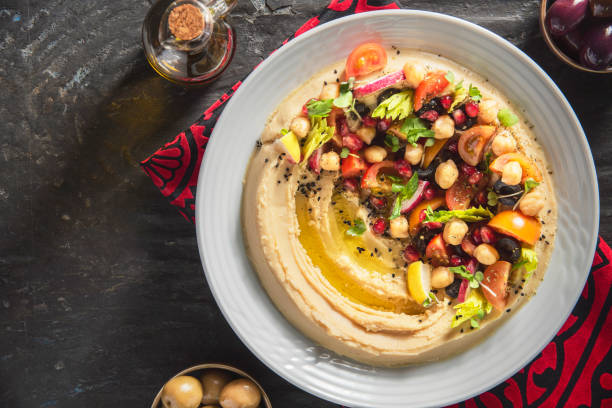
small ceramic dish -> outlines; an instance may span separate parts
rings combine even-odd
[[[612,73],[612,67],[609,67],[605,70],[594,70],[581,65],[573,58],[567,55],[559,48],[546,28],[545,21],[549,3],[551,3],[547,0],[542,0],[541,3],[539,20],[541,33],[546,43],[555,56],[568,65],[581,71],[598,74],[608,74]]]
[[[245,378],[250,380],[257,385],[261,394],[261,399],[260,408],[273,408],[270,400],[262,387],[255,379],[245,372],[237,368],[228,365],[222,364],[208,363],[210,364],[201,364],[190,367],[178,373],[169,379],[184,375],[189,375],[198,378],[207,370],[213,369],[229,371],[236,379],[241,378]],[[158,392],[150,408],[164,408],[161,399],[163,385]]]

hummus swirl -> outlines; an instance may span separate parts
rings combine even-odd
[[[385,234],[377,235],[368,228],[360,236],[350,236],[346,232],[356,218],[367,219],[369,210],[358,196],[343,193],[339,172],[324,171],[318,176],[303,165],[289,163],[274,143],[283,128],[288,128],[292,117],[299,113],[304,102],[318,95],[322,84],[335,81],[344,66],[342,61],[321,71],[286,98],[271,116],[261,138],[262,143],[254,152],[245,178],[242,215],[243,229],[248,255],[265,289],[276,306],[290,322],[309,337],[339,354],[373,365],[402,365],[440,359],[461,351],[477,343],[532,295],[543,276],[552,248],[556,219],[556,210],[550,176],[544,170],[542,187],[548,193],[547,209],[542,216],[542,230],[547,242],[538,241],[535,246],[539,259],[538,267],[531,279],[513,286],[509,294],[507,312],[493,311],[481,323],[479,329],[451,328],[455,313],[453,301],[442,289],[436,291],[436,302],[428,308],[415,302],[407,291],[406,272],[407,264],[402,255],[405,244]],[[501,94],[480,77],[451,61],[422,52],[402,50],[401,54],[390,53],[390,60],[384,72],[378,72],[374,77],[399,69],[408,59],[441,69],[450,70],[479,87],[481,91],[505,105],[510,104]],[[521,122],[514,131],[521,149],[543,170],[547,169],[544,153],[536,144],[529,128]]]

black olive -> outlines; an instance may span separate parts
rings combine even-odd
[[[442,161],[440,157],[435,157],[433,161],[431,162],[427,168],[417,168],[416,171],[418,175],[419,179],[433,181],[433,177],[435,176],[435,171],[438,166]]]
[[[445,291],[448,296],[452,298],[457,298],[460,288],[462,280],[463,279],[457,278],[447,287],[446,287]]]
[[[513,238],[509,237],[505,237],[498,240],[495,246],[499,253],[500,259],[512,263],[516,263],[519,259],[521,255],[521,247],[518,241]]]
[[[430,241],[438,234],[438,232],[432,231],[426,228],[422,228],[417,235],[414,244],[417,249],[422,254],[424,254],[427,246]]]
[[[380,93],[377,99],[377,104],[381,104],[382,102],[390,97],[395,94],[400,92],[400,90],[395,88],[390,88],[385,90]]]
[[[355,109],[360,116],[362,117],[366,116],[370,113],[370,109],[364,103],[357,101],[355,104]]]
[[[514,207],[514,206],[520,197],[520,195],[515,195],[517,196],[498,198],[498,203],[506,207]]]
[[[469,258],[469,255],[462,249],[461,245],[451,245],[451,249],[452,248],[456,255],[461,256],[459,257]]]
[[[440,101],[440,98],[434,98],[429,101],[423,104],[423,106],[417,111],[415,113],[416,116],[419,117],[424,113],[428,111],[434,110],[435,111],[440,115],[446,114],[447,110],[443,107]]]
[[[504,183],[500,180],[499,180],[494,184],[493,188],[495,192],[499,195],[507,195],[517,193],[521,191],[522,189],[520,185],[509,185],[505,183]]]

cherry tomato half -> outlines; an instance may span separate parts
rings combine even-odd
[[[484,272],[484,277],[482,283],[482,292],[489,303],[497,310],[502,311],[505,309],[507,294],[507,284],[512,264],[505,261],[498,261],[487,267]]]
[[[431,263],[434,267],[439,266],[445,266],[449,264],[450,256],[450,251],[443,239],[442,234],[438,234],[430,241],[426,248],[426,252],[425,254],[426,258],[430,259]]]
[[[449,82],[446,78],[446,73],[442,71],[435,72],[428,72],[425,77],[418,86],[414,94],[414,110],[417,111],[422,107],[425,102],[439,94],[448,86]]]
[[[381,69],[385,67],[387,63],[387,54],[383,47],[377,43],[366,43],[359,46],[352,51],[347,58],[345,70],[346,78],[362,76]]]
[[[471,166],[476,166],[483,159],[484,149],[488,142],[490,140],[496,129],[494,126],[478,125],[466,130],[461,136],[458,143],[458,151],[460,156],[465,162]]]
[[[361,173],[367,169],[367,165],[364,160],[360,157],[356,157],[350,154],[347,158],[342,159],[341,168],[343,178],[347,179],[359,176]]]
[[[361,188],[364,189],[368,188],[371,189],[376,188],[380,186],[378,179],[379,171],[384,168],[394,168],[394,162],[387,160],[377,163],[370,166],[363,177],[361,183]]]

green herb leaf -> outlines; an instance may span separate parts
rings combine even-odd
[[[412,176],[406,184],[404,185],[397,183],[392,183],[392,191],[398,193],[391,214],[389,218],[391,220],[396,218],[400,216],[401,212],[401,206],[402,202],[406,200],[411,198],[415,193],[418,188],[418,175],[415,171]]]
[[[465,279],[467,279],[470,287],[474,289],[478,288],[484,277],[484,275],[482,272],[478,271],[473,275],[465,266],[461,265],[462,266],[450,267],[449,266],[449,270]]]
[[[538,260],[536,252],[532,249],[526,248],[521,248],[521,256],[518,262],[513,265],[512,270],[515,270],[524,267],[526,272],[523,279],[529,279],[533,272],[537,268]]]
[[[503,108],[498,111],[498,115],[497,115],[500,122],[503,126],[508,127],[512,126],[517,123],[518,123],[518,118],[512,111],[507,108]]]
[[[359,236],[363,234],[366,230],[366,226],[363,220],[361,219],[355,219],[353,222],[353,226],[346,231],[346,235],[347,234],[351,236]]]
[[[400,145],[399,138],[396,136],[389,133],[385,135],[385,139],[384,143],[393,151],[391,152],[396,152],[400,149]]]
[[[413,110],[413,90],[406,90],[395,94],[381,102],[374,110],[371,116],[374,118],[384,118],[394,120],[401,120],[407,117]]]
[[[464,302],[453,306],[456,311],[456,315],[451,324],[451,328],[456,327],[469,320],[476,319],[482,320],[486,315],[492,311],[492,306],[486,299],[479,290],[472,290]],[[477,320],[476,324],[480,324]]]
[[[455,87],[455,91],[453,101],[450,107],[449,108],[448,112],[452,112],[455,108],[457,106],[463,102],[468,96],[468,91],[463,85],[463,80]]]
[[[457,218],[469,222],[475,222],[494,217],[490,210],[480,206],[480,207],[463,210],[450,210],[430,211],[426,211],[426,217],[424,222],[439,222],[444,223],[449,221],[453,218]],[[430,210],[429,206],[427,210]]]
[[[524,187],[525,194],[526,194],[533,189],[539,185],[541,183],[536,182],[533,178],[527,178],[525,181]]]
[[[468,93],[472,100],[476,101],[477,102],[481,100],[482,98],[482,96],[480,90],[476,87],[471,84],[470,84]]]
[[[302,149],[302,159],[301,163],[306,163],[308,159],[316,149],[317,149],[333,138],[335,131],[335,127],[331,127],[327,126],[327,121],[321,117],[313,117],[312,121],[313,123],[311,129],[308,134]]]
[[[497,194],[493,191],[489,191],[487,195],[487,204],[492,207],[496,206],[498,202],[498,198]]]
[[[340,108],[347,108],[352,106],[353,100],[353,96],[352,92],[354,81],[354,77],[352,77],[346,82],[342,82],[340,85],[340,93],[338,97],[333,100],[333,105]]]
[[[429,292],[427,297],[423,302],[423,306],[427,308],[428,307],[429,307],[435,303],[438,303],[438,300],[435,295],[431,292]]]
[[[479,165],[481,171],[486,174],[490,174],[492,172],[491,171],[489,167],[491,162],[492,154],[491,152],[487,152],[485,155],[483,160]]]
[[[348,148],[344,147],[343,147],[341,152],[340,155],[341,158],[347,158],[350,152]]]
[[[283,136],[285,135],[290,132],[289,131],[288,129],[283,128],[283,130],[282,128],[280,132]]]
[[[475,318],[471,318],[470,320],[470,324],[472,328],[479,328],[479,324],[477,320]]]
[[[454,83],[455,77],[453,72],[449,70],[446,74],[445,77],[447,79],[450,84]]]
[[[458,89],[463,88],[463,84],[464,80],[462,80],[458,82],[455,87],[455,91],[460,90]]]
[[[308,116],[312,119],[316,118],[320,118],[327,117],[331,111],[334,100],[333,99],[321,100],[323,101],[316,100],[312,100],[307,103]]]
[[[424,121],[418,118],[406,118],[403,123],[400,131],[407,136],[407,142],[413,144],[411,145],[416,146],[419,138],[428,138],[433,139],[435,133],[432,131],[426,128]],[[432,141],[432,143],[436,141]]]

